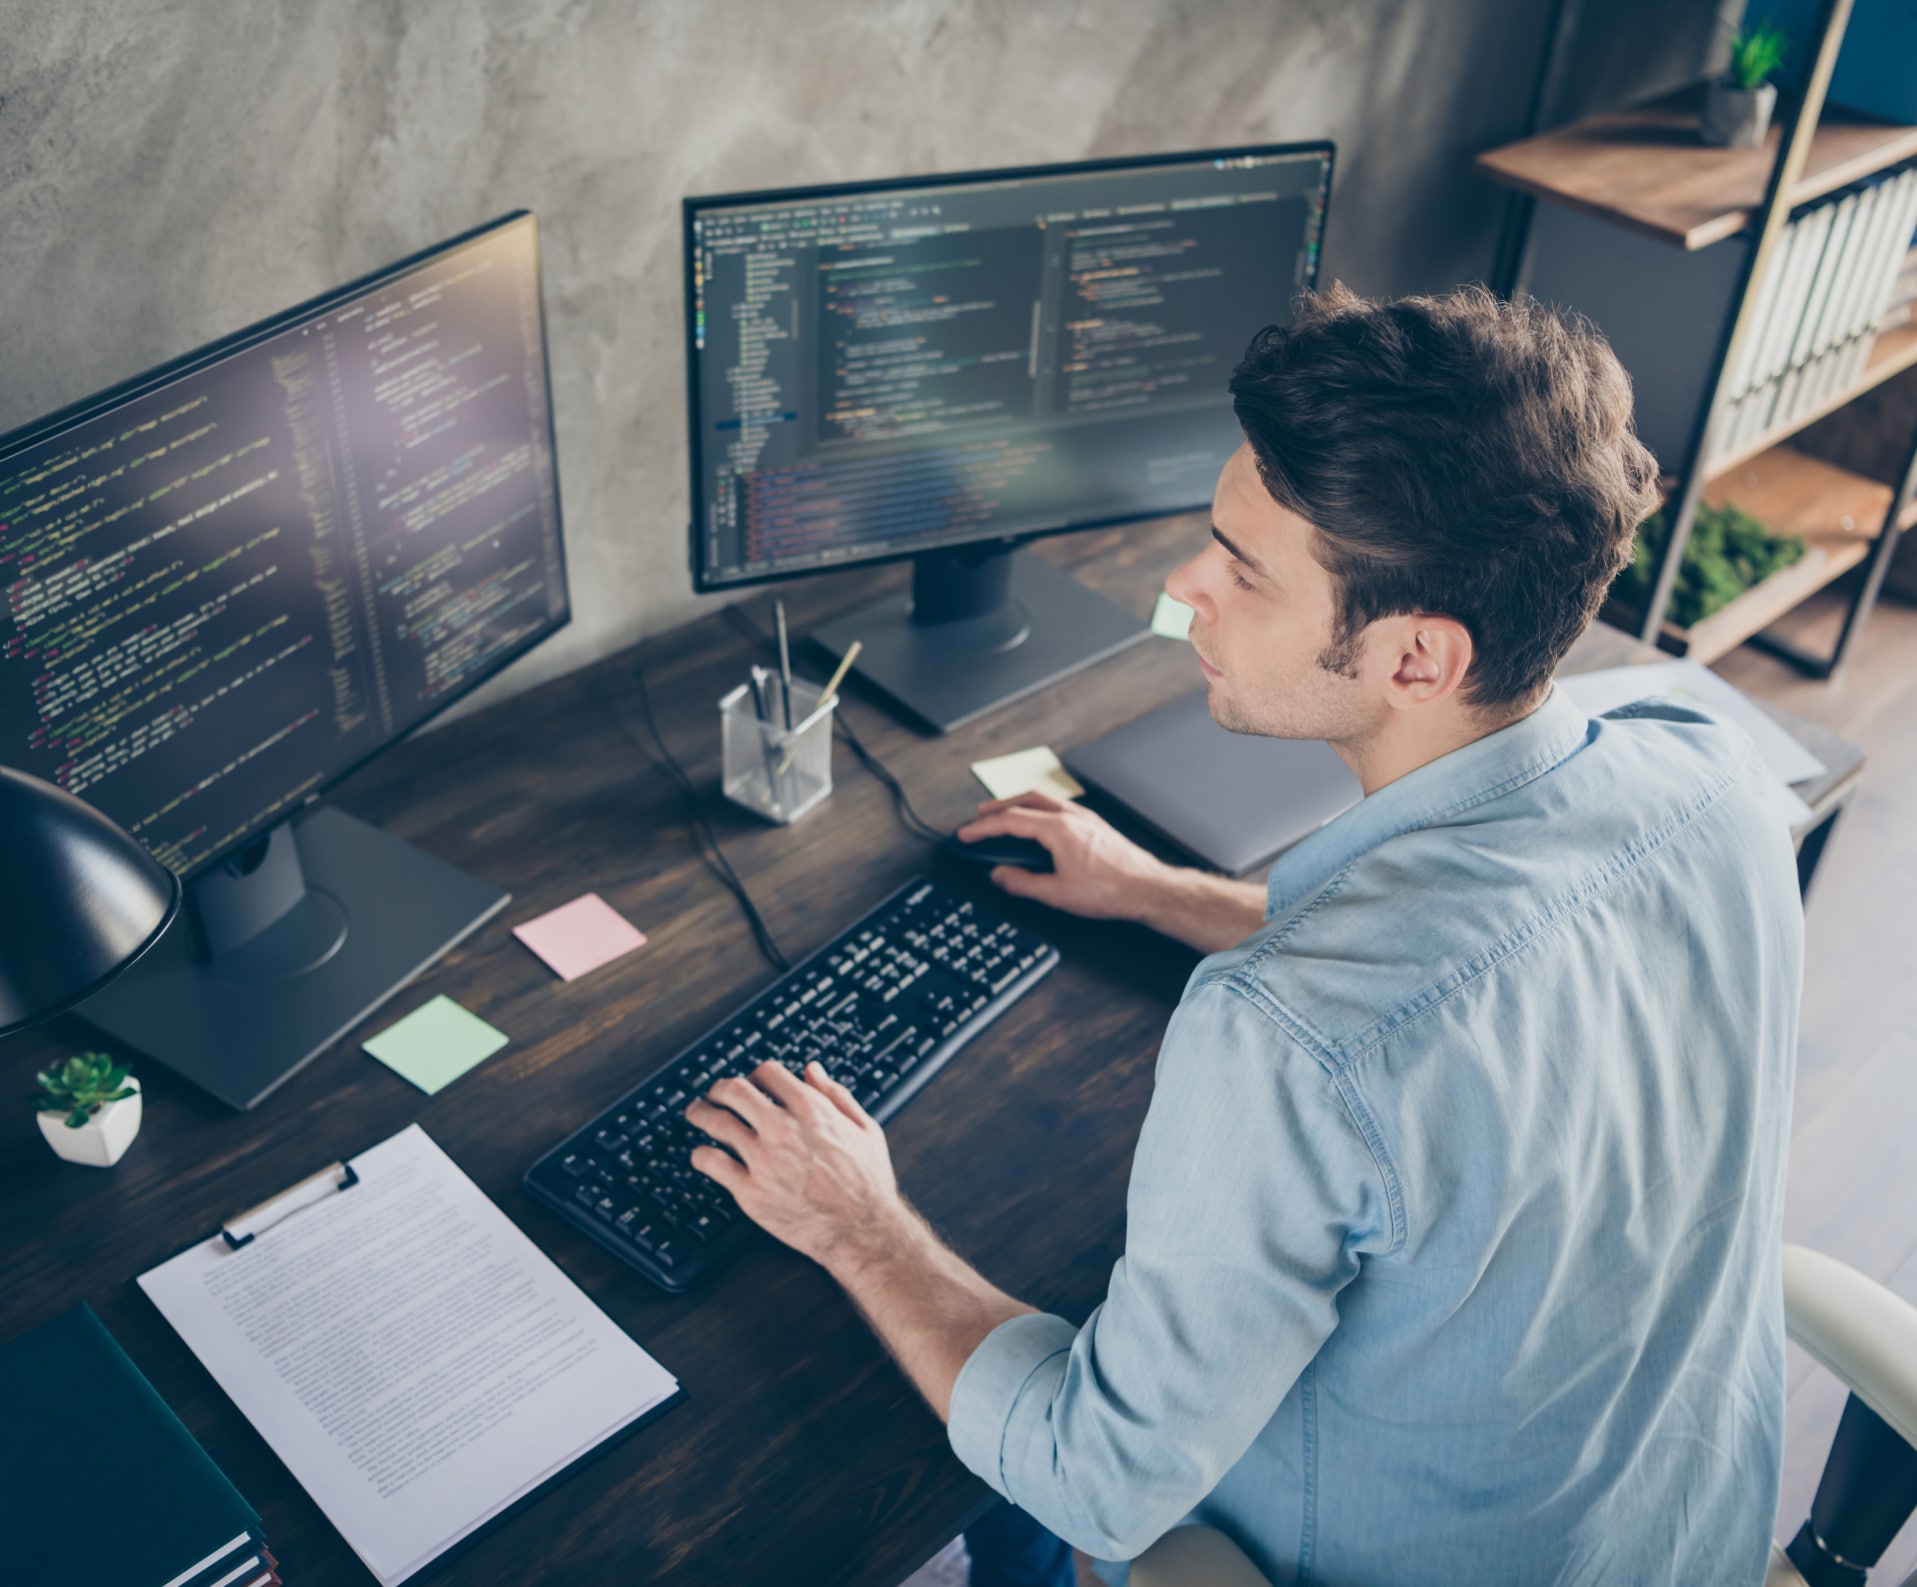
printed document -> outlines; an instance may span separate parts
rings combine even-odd
[[[235,1250],[219,1234],[140,1277],[141,1286],[385,1587],[393,1587],[678,1391],[675,1379],[586,1297],[416,1125],[351,1161],[359,1182],[304,1202]]]

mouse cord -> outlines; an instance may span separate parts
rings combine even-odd
[[[745,886],[727,858],[709,821],[694,783],[668,747],[656,719],[645,670],[645,641],[643,637],[636,648],[634,674],[639,687],[645,720],[662,762],[679,788],[703,838],[702,857],[740,904],[762,953],[782,973],[792,968]]]
[[[878,756],[865,745],[853,727],[843,707],[844,698],[841,694],[841,709],[834,712],[835,728],[866,770],[891,793],[901,822],[914,835],[936,844],[947,836],[946,831],[926,821],[914,807],[903,785]],[[725,608],[725,616],[747,639],[767,654],[776,654],[776,644],[772,636],[759,629],[737,604]]]

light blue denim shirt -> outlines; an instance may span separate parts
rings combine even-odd
[[[1275,1582],[1382,1587],[1489,1583],[1760,1583],[1780,1476],[1784,1382],[1779,1246],[1801,965],[1801,915],[1789,842],[1743,733],[1667,700],[1589,719],[1558,691],[1527,718],[1389,784],[1286,854],[1271,871],[1267,923],[1244,943],[1200,963],[1165,1035],[1130,1183],[1126,1250],[1084,1328],[1045,1314],[1005,1322],[968,1359],[951,1399],[950,1440],[964,1464],[1051,1529],[1100,1560],[1125,1561],[1188,1518],[1230,1533]]]

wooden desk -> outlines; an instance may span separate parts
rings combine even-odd
[[[105,1174],[59,1163],[17,1099],[0,1159],[0,1339],[86,1299],[255,1507],[290,1580],[317,1587],[372,1578],[133,1283],[133,1278],[241,1208],[416,1121],[626,1329],[684,1381],[688,1402],[612,1450],[429,1579],[437,1586],[684,1582],[706,1587],[872,1587],[898,1581],[951,1537],[989,1498],[833,1284],[804,1260],[761,1240],[692,1296],[671,1299],[531,1202],[519,1185],[528,1162],[771,977],[733,900],[704,867],[682,797],[650,751],[629,653],[393,750],[337,790],[334,802],[513,892],[509,909],[248,1116],[235,1116],[154,1065],[142,1065],[146,1124],[124,1163]],[[1159,1037],[1196,956],[1136,928],[1082,922],[1003,901],[1062,948],[1064,965],[954,1062],[888,1129],[902,1185],[933,1222],[1012,1293],[1077,1320],[1099,1301],[1122,1243],[1124,1190]],[[718,798],[718,700],[759,656],[717,612],[648,646],[648,676],[662,731],[701,789],[711,822],[787,954],[796,960],[931,861],[929,846],[904,833],[886,792],[840,747],[833,798],[793,829],[770,829]],[[931,821],[956,825],[980,797],[967,763],[997,749],[1082,742],[1199,683],[1186,647],[1155,640],[946,739],[924,739],[856,698],[846,711]],[[509,1048],[430,1100],[357,1050],[362,1037],[442,991],[510,1034]],[[510,927],[591,888],[649,934],[647,947],[579,982],[560,983],[509,936]],[[1200,519],[1051,542],[1044,553],[1141,615],[1171,569],[1206,541]],[[24,1099],[37,1066],[94,1038],[69,1021],[0,1044],[0,1083]],[[901,581],[895,569],[788,589],[799,627]],[[1654,653],[1614,632],[1587,637],[1578,660],[1596,666]]]

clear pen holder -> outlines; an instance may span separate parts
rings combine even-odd
[[[765,707],[765,720],[760,717],[753,684],[742,684],[719,701],[722,722],[723,790],[728,799],[774,823],[787,824],[798,820],[826,798],[831,790],[831,749],[836,698],[819,705],[821,689],[795,679],[791,693],[793,729],[787,732],[780,676],[754,668]]]

